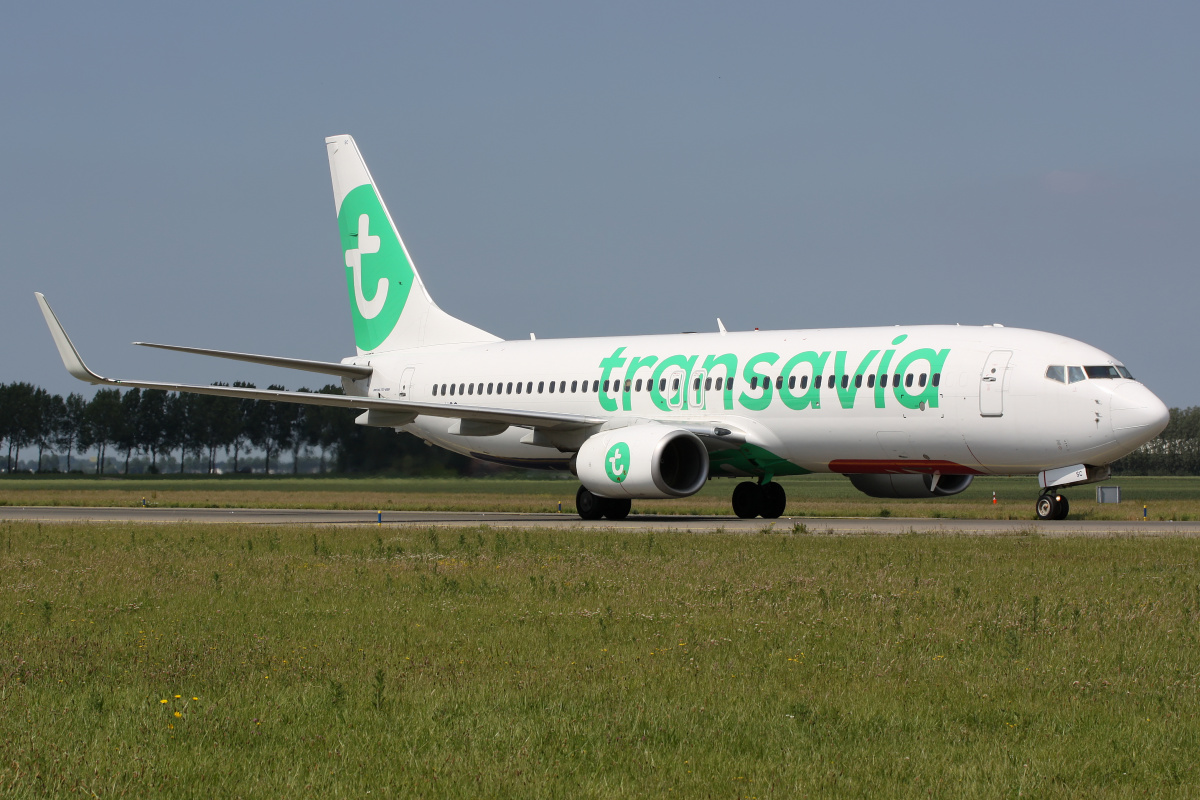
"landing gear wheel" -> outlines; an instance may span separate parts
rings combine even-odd
[[[606,499],[594,494],[581,485],[576,493],[576,506],[579,516],[585,520],[597,520],[602,518],[606,509]]]
[[[604,509],[603,516],[612,521],[617,521],[625,519],[630,512],[632,503],[630,499],[604,499]]]
[[[781,485],[772,481],[759,486],[760,492],[760,512],[762,517],[766,519],[778,519],[786,510],[787,499],[785,491]]]
[[[760,486],[752,482],[743,482],[736,486],[732,496],[732,504],[734,512],[739,518],[748,519],[756,517],[761,513],[762,499],[762,492]]]
[[[1035,507],[1038,520],[1060,520],[1065,519],[1069,511],[1069,503],[1066,498],[1054,493],[1047,493],[1040,496]]]

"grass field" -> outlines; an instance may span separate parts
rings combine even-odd
[[[91,478],[75,476],[23,477],[0,478],[0,505],[135,506],[142,502],[163,507],[257,507],[391,510],[551,512],[561,503],[564,511],[573,512],[577,481],[558,479],[442,479],[311,477],[303,478],[230,476],[215,478],[164,476],[153,478]],[[881,516],[967,518],[1034,519],[1033,506],[1039,490],[1033,478],[977,478],[965,493],[936,500],[878,500],[861,494],[841,475],[811,475],[780,480],[789,493],[787,515],[809,517],[872,517]],[[1103,482],[1123,487],[1122,504],[1097,505],[1094,485],[1066,489],[1073,519],[1141,519],[1145,503],[1150,520],[1200,520],[1200,477],[1124,477]],[[735,480],[713,480],[696,496],[675,500],[634,501],[634,514],[679,514],[732,515],[730,498]],[[999,502],[991,503],[994,491]]]
[[[1199,792],[1200,550],[1190,538],[838,537],[789,533],[738,535],[228,526],[52,525],[0,523],[0,793],[9,798],[50,795],[554,797],[1016,797],[1195,796]]]

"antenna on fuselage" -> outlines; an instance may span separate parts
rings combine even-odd
[[[720,318],[718,316],[717,321],[719,332],[723,335],[727,333],[727,331]]]

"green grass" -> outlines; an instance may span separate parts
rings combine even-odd
[[[1200,744],[1200,549],[1185,538],[1075,538],[930,536],[842,537],[781,533],[755,535],[225,526],[48,525],[0,523],[0,793],[13,797],[52,795],[293,796],[581,797],[646,796],[1071,797],[1190,796],[1200,788],[1195,756]]]
[[[0,480],[0,505],[121,506],[152,505],[178,507],[265,507],[391,510],[545,512],[574,509],[575,479],[462,479],[228,476],[209,478],[186,476],[132,477],[14,476]],[[808,517],[913,517],[1034,519],[1033,506],[1039,491],[1034,478],[979,478],[961,495],[933,500],[879,500],[862,495],[841,475],[810,475],[780,479],[790,498],[786,515]],[[1094,485],[1066,489],[1073,519],[1141,519],[1143,503],[1148,505],[1148,518],[1156,520],[1200,520],[1200,477],[1120,477],[1103,483],[1122,486],[1124,501],[1119,505],[1097,505]],[[634,501],[634,514],[677,514],[732,515],[730,499],[736,480],[712,480],[697,496],[673,500]],[[999,502],[991,503],[994,491]]]

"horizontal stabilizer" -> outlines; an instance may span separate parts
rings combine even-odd
[[[355,380],[370,376],[372,372],[372,367],[351,364],[242,353],[238,352],[141,342],[134,342],[133,345],[189,353],[226,359],[343,377]]]

